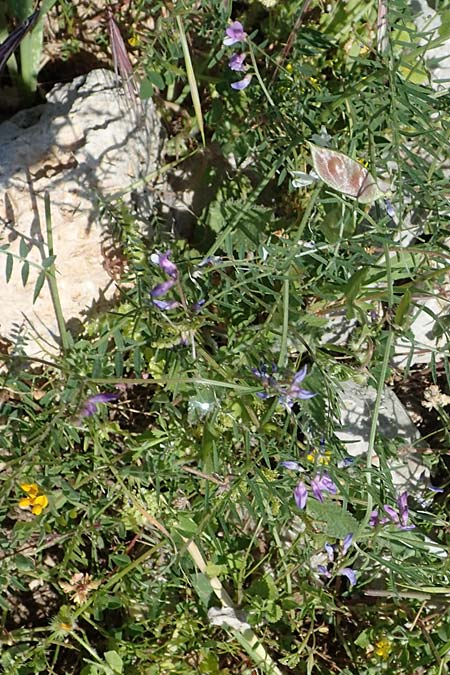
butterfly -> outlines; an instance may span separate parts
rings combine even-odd
[[[383,194],[373,176],[358,162],[352,159],[343,153],[309,143],[315,172],[326,184],[344,194],[354,198],[361,203],[370,203],[376,200]]]

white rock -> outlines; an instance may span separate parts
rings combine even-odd
[[[417,443],[420,439],[420,433],[411,420],[408,414],[395,393],[386,386],[381,402],[378,421],[377,433],[387,439],[394,439],[399,438],[403,443],[402,448],[397,457],[388,461],[393,483],[399,492],[406,490],[414,496],[422,495],[424,487],[428,482],[430,474],[429,469],[423,465],[422,456],[420,452],[415,451],[414,446],[423,448],[423,444]],[[377,392],[375,388],[369,385],[358,384],[353,381],[347,381],[340,384],[342,392],[340,396],[341,402],[341,429],[335,433],[344,444],[349,454],[354,457],[367,453],[369,445],[369,438]],[[377,466],[379,462],[375,453],[372,465]]]
[[[24,240],[30,249],[26,259],[38,267],[30,266],[29,280],[24,288],[21,278],[21,261],[15,260],[11,280],[6,284],[4,271],[0,268],[0,301],[2,308],[0,323],[0,335],[8,338],[18,332],[29,341],[25,348],[30,356],[42,355],[46,350],[56,351],[58,330],[48,287],[44,286],[34,306],[32,301],[35,284],[42,258],[47,256],[44,208],[44,195],[47,190],[51,200],[52,222],[58,284],[65,321],[81,317],[100,300],[110,297],[114,291],[114,285],[104,266],[101,243],[108,239],[107,228],[99,222],[99,198],[113,198],[138,179],[150,175],[157,168],[161,145],[161,127],[152,103],[148,102],[139,116],[125,99],[121,89],[116,87],[113,74],[103,70],[96,70],[67,84],[56,86],[48,95],[46,104],[22,111],[0,126],[0,245],[8,244],[11,254],[19,255],[20,240]],[[30,325],[34,325],[42,338],[38,340]]]

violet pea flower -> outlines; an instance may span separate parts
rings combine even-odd
[[[301,510],[305,508],[307,500],[307,490],[305,485],[303,482],[299,482],[299,483],[294,490],[294,500],[296,504],[297,508]]]
[[[311,486],[312,492],[314,497],[321,502],[323,502],[323,492],[327,492],[333,494],[337,494],[337,487],[327,473],[322,474],[324,475],[317,474],[311,482]]]
[[[350,586],[354,586],[356,583],[356,573],[352,568],[344,567],[345,568],[341,568],[338,572],[339,575],[344,576],[349,580],[350,584]]]
[[[152,298],[156,297],[160,297],[166,294],[176,283],[175,279],[169,279],[155,286],[150,292]]]
[[[236,53],[231,56],[228,64],[230,69],[237,72],[245,72],[246,67],[244,63],[247,54],[243,53],[240,54]]]
[[[244,30],[243,25],[238,21],[234,21],[226,28],[225,33],[226,34],[223,43],[226,46],[231,46],[246,39],[247,35]]]
[[[161,270],[171,277],[175,279],[178,277],[178,269],[176,265],[169,258],[172,251],[168,250],[164,253],[158,252],[151,255],[150,260],[155,264],[159,266]]]
[[[163,311],[170,310],[177,308],[180,304],[178,301],[174,300],[170,301],[160,300],[153,299],[152,301],[154,305]]]
[[[345,537],[342,543],[342,550],[341,548],[342,555],[346,555],[349,549],[352,544],[353,539],[353,535],[354,534],[350,533],[345,536]]]
[[[236,82],[231,83],[231,88],[239,91],[244,89],[249,85],[252,78],[252,74],[247,74],[243,79]]]
[[[297,471],[301,471],[301,467],[298,462],[290,460],[288,460],[280,462],[280,466],[289,470]]]
[[[80,412],[80,417],[89,417],[93,415],[97,412],[98,408],[98,404],[103,403],[107,403],[116,399],[119,398],[119,394],[111,393],[101,393],[89,397],[84,403],[82,410]]]

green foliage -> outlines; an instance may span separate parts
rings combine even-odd
[[[438,458],[449,450],[448,416],[443,405],[436,413],[433,453],[424,457],[445,492],[433,501],[425,488],[410,505],[414,531],[401,530],[391,521],[372,528],[368,522],[372,508],[395,507],[398,497],[387,462],[405,449],[403,439],[372,438],[379,466],[360,456],[349,465],[346,447],[338,440],[340,383],[350,378],[382,387],[394,373],[389,356],[395,339],[409,334],[412,315],[423,294],[435,295],[448,270],[444,156],[448,115],[443,100],[429,85],[423,46],[405,2],[396,0],[391,8],[388,54],[377,54],[375,7],[357,0],[327,8],[313,2],[299,25],[297,3],[241,3],[241,19],[252,42],[232,47],[253,55],[251,84],[243,91],[232,91],[228,59],[233,51],[223,46],[228,4],[218,1],[189,5],[137,2],[128,32],[140,39],[141,96],[160,101],[169,131],[167,159],[181,165],[194,156],[198,191],[207,195],[196,212],[193,236],[178,240],[155,218],[151,243],[141,235],[134,214],[124,202],[102,205],[128,267],[117,283],[121,298],[108,313],[86,322],[79,337],[68,336],[59,305],[55,303],[64,348],[60,357],[25,364],[17,345],[2,357],[0,422],[1,426],[0,564],[3,649],[0,664],[11,675],[58,672],[81,675],[283,673],[404,674],[410,666],[441,675],[448,670],[450,622],[444,609],[449,591],[448,546],[448,465]],[[363,164],[389,192],[396,214],[394,222],[381,199],[367,205],[331,180],[293,189],[291,171],[309,172],[313,165],[310,143],[345,154],[356,171]],[[178,271],[165,298],[177,304],[165,312],[152,303],[151,290],[169,277],[149,256],[169,249]],[[48,279],[57,298],[55,260],[50,247],[35,288],[35,299]],[[339,342],[329,335],[329,318],[338,314],[355,325],[349,340]],[[317,396],[288,402],[296,374],[305,363],[309,370],[300,386]],[[442,384],[449,369],[445,351],[430,362],[430,378]],[[312,482],[326,471],[337,488],[314,499]],[[301,480],[309,493],[305,510],[297,508],[292,493]],[[402,238],[409,218],[421,220],[414,240]],[[115,393],[120,398],[98,403],[86,414],[90,396]],[[26,282],[28,244],[24,238],[20,251],[22,275]],[[6,279],[17,263],[4,245]],[[356,569],[357,585],[352,587],[341,570]],[[32,513],[40,494],[49,500],[40,513]],[[436,334],[447,335],[446,318],[436,323]],[[343,541],[352,532],[353,544],[344,552]],[[51,241],[51,220],[47,203],[47,236]],[[222,619],[212,622],[214,607]],[[280,464],[297,462],[290,471]]]

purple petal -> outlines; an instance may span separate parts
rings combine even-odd
[[[318,478],[318,476],[311,481],[311,487],[313,495],[318,501],[323,502],[323,496]]]
[[[90,397],[86,400],[80,413],[80,417],[89,417],[93,415],[97,412],[97,407],[99,403],[107,403],[116,399],[119,398],[119,394],[111,393],[99,393],[101,394],[94,395]]]
[[[154,298],[155,297],[160,297],[166,294],[176,283],[175,279],[169,279],[157,285],[150,291],[150,295]]]
[[[341,568],[338,572],[339,575],[344,576],[349,580],[350,584],[350,586],[354,586],[356,583],[356,574],[354,570],[352,568],[344,567],[345,568]]]
[[[225,32],[226,36],[223,41],[223,45],[230,46],[238,42],[246,40],[247,35],[244,30],[243,25],[239,21],[235,21],[227,27]]]
[[[300,398],[298,399],[305,400],[310,399],[316,396],[316,393],[300,388],[294,387],[292,387],[289,392],[291,397],[296,398]]]
[[[297,471],[301,471],[302,470],[300,465],[295,461],[287,460],[288,461],[284,461],[280,462],[280,466],[289,470]]]
[[[231,83],[231,88],[235,90],[242,90],[246,88],[250,83],[252,76],[251,74],[247,74],[242,80],[235,82]]]
[[[328,578],[331,578],[331,574],[328,570],[326,566],[322,565],[318,565],[317,568],[318,573]]]
[[[171,310],[179,306],[180,303],[174,300],[172,301],[156,300],[152,300],[153,304],[161,310],[163,311],[167,310]]]
[[[337,487],[332,480],[328,474],[328,473],[324,472],[321,476],[317,474],[314,480],[315,480],[319,488],[324,491],[328,492],[332,494],[337,494]]]
[[[167,274],[173,278],[178,278],[178,271],[177,266],[173,262],[169,260],[169,256],[171,255],[171,251],[169,250],[164,253],[159,255],[159,265],[162,270]]]
[[[399,524],[399,517],[397,513],[394,508],[388,505],[384,505],[383,507],[384,511],[388,514],[389,517],[394,523]]]
[[[244,62],[246,58],[246,54],[244,53],[239,54],[235,53],[231,57],[228,64],[230,69],[237,72],[245,72],[246,66],[245,68]]]
[[[294,376],[292,383],[295,386],[299,385],[303,380],[305,377],[307,373],[307,365],[304,365]]]
[[[305,508],[307,499],[307,490],[305,484],[301,481],[294,490],[294,500],[297,507],[301,510]]]
[[[373,527],[375,527],[380,524],[379,513],[377,509],[376,509],[371,512],[371,513],[369,521],[369,525]]]
[[[333,562],[334,558],[334,547],[330,544],[327,541],[324,546],[325,549],[327,553],[329,561],[332,562]]]
[[[342,544],[342,555],[345,555],[352,544],[353,539],[353,535],[354,534],[350,533],[345,536],[345,537]]]
[[[405,490],[398,498],[397,503],[399,510],[400,522],[403,527],[407,526],[409,517],[408,503],[407,502],[408,498],[408,494]]]

